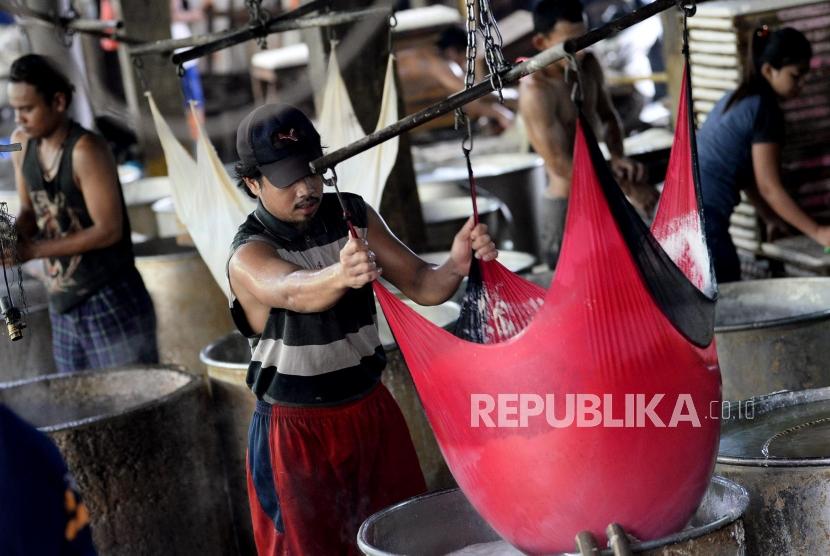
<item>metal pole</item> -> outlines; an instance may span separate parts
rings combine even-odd
[[[494,87],[489,79],[484,79],[470,88],[456,93],[443,100],[416,113],[411,114],[388,126],[311,162],[310,167],[313,172],[319,174],[341,162],[369,149],[381,143],[463,106],[494,91]],[[501,76],[503,84],[514,83],[522,77],[538,71],[569,55],[584,49],[673,6],[678,6],[678,0],[657,0],[650,4],[576,38],[554,46],[513,67]]]
[[[22,151],[22,143],[15,143],[11,144],[0,144],[0,152],[7,152]]]
[[[266,24],[266,34],[270,34],[292,30],[317,27],[331,26],[354,22],[371,16],[389,15],[391,8],[385,7],[337,12],[315,16],[307,16],[288,21],[281,21],[271,24]],[[180,48],[204,46],[225,39],[229,33],[225,31],[208,35],[202,35],[181,39],[164,40],[129,48],[130,56],[138,56],[153,53],[168,53]],[[262,29],[258,26],[250,26],[247,28]]]
[[[224,37],[213,42],[192,48],[186,51],[174,54],[171,58],[173,64],[178,65],[187,62],[252,39],[268,35],[270,27],[278,22],[282,22],[294,20],[329,6],[329,0],[314,0],[286,13],[278,15],[261,25],[256,24],[240,29],[225,32]]]
[[[118,34],[116,30],[124,26],[121,21],[103,21],[88,19],[65,17],[32,9],[22,5],[13,3],[6,0],[0,0],[0,9],[14,14],[21,18],[31,20],[32,23],[62,28],[66,30],[99,37],[116,39],[127,44],[137,44],[142,41],[126,36]],[[22,21],[23,25],[28,22]]]

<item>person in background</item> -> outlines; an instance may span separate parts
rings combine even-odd
[[[466,69],[466,32],[457,27],[451,27],[444,31],[434,45],[421,46],[401,49],[396,54],[404,98],[410,97],[412,88],[429,88],[432,94],[446,97],[463,90],[465,86],[464,76]],[[500,104],[494,93],[467,104],[464,108],[472,121],[483,119],[492,126],[498,134],[513,125],[514,113],[508,108]]]
[[[519,112],[527,128],[530,145],[543,158],[549,181],[544,199],[546,216],[542,240],[549,266],[555,267],[563,238],[572,171],[572,159],[578,110],[571,98],[574,78],[566,75],[567,62],[563,60],[522,79],[519,86]],[[611,155],[611,166],[615,176],[625,192],[641,210],[647,213],[653,209],[657,199],[657,191],[645,182],[645,171],[643,165],[625,157],[623,149],[623,132],[618,115],[611,102],[605,86],[602,69],[593,53],[583,51],[577,56],[582,90],[582,110],[597,136],[603,138]],[[532,40],[536,49],[541,51],[584,34],[587,30],[580,0],[537,0],[532,9],[535,35]]]
[[[258,399],[249,434],[248,461],[248,490],[256,543],[260,555],[358,555],[356,537],[360,524],[375,511],[425,491],[425,483],[403,415],[379,377],[387,361],[379,337],[372,282],[382,275],[416,303],[433,306],[444,302],[457,290],[474,257],[491,261],[498,254],[484,224],[473,225],[472,217],[455,236],[448,261],[437,267],[421,260],[395,238],[379,215],[357,195],[343,194],[344,208],[335,194],[324,194],[321,176],[311,174],[309,162],[323,155],[319,135],[304,113],[289,105],[274,104],[258,107],[240,123],[237,135],[237,176],[245,190],[259,202],[233,240],[228,268],[232,299],[231,313],[238,328],[251,342],[253,352],[246,381]],[[342,214],[346,208],[360,238],[352,237]]]
[[[57,448],[48,437],[21,419],[6,406],[0,403],[0,555],[9,556],[92,556],[96,554],[89,525],[89,512],[78,492],[78,488]]]
[[[195,117],[199,119],[199,123],[204,123],[205,96],[202,85],[201,77],[198,67],[198,59],[183,63],[184,73],[181,78],[182,91],[185,99],[187,120],[189,124],[191,136],[194,140],[198,140],[198,129],[193,119],[194,113],[190,106],[191,102],[195,103]],[[171,38],[176,39],[189,38],[192,34],[190,24],[205,20],[205,12],[211,9],[213,5],[212,0],[202,0],[200,8],[192,8],[188,0],[170,0],[171,18]],[[186,51],[186,48],[177,50],[176,52]]]
[[[115,163],[103,139],[72,121],[67,114],[74,88],[67,78],[45,57],[32,54],[19,58],[11,65],[8,92],[18,126],[11,141],[21,143],[24,150],[12,154],[21,209],[16,221],[19,242],[16,248],[17,264],[33,259],[45,259],[54,356],[59,372],[70,372],[139,363],[157,363],[156,318],[151,299],[135,266],[128,218]]]
[[[808,72],[812,51],[810,43],[802,33],[792,28],[785,28],[775,31],[763,26],[754,32],[744,78],[736,90],[725,95],[713,108],[697,135],[697,144],[706,235],[718,282],[736,281],[741,279],[740,261],[728,230],[730,217],[740,199],[740,190],[744,189],[764,220],[774,226],[781,226],[781,219],[825,246],[830,246],[830,227],[819,225],[800,208],[784,188],[781,175],[780,157],[785,138],[784,118],[780,103],[798,96]]]

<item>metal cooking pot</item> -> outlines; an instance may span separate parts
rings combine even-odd
[[[518,556],[522,554],[500,539],[497,533],[478,515],[460,490],[454,489],[416,497],[376,513],[364,522],[358,533],[358,545],[366,556],[392,556],[405,555],[434,556],[450,554],[488,556]],[[744,535],[741,517],[746,510],[749,500],[746,490],[731,481],[715,476],[701,504],[686,529],[668,537],[634,544],[633,551],[639,554],[674,556],[744,556]],[[565,503],[553,495],[552,504]]]
[[[830,367],[826,350],[830,344],[830,278],[817,277],[813,278],[787,278],[746,281],[722,284],[716,310],[716,338],[722,378],[724,399],[738,400],[782,390],[799,390],[830,385]]]
[[[830,554],[830,387],[793,392],[778,393],[746,401],[729,403],[722,408],[724,418],[716,471],[746,487],[750,495],[749,509],[744,517],[748,554],[785,556],[811,554]]]

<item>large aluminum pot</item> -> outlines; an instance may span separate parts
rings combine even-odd
[[[224,555],[236,552],[215,429],[210,414],[207,388],[204,381],[172,367],[144,366],[101,371],[48,376],[0,385],[0,402],[45,433],[56,443],[76,480],[90,513],[93,539],[101,555],[144,555],[177,554]],[[11,501],[3,500],[4,511]]]
[[[234,329],[226,298],[194,247],[176,245],[175,238],[156,238],[135,245],[136,265],[152,298],[158,321],[158,342],[161,362],[184,365],[190,372],[203,373],[199,357],[200,350],[210,342]]]
[[[51,324],[48,307],[48,295],[45,287],[40,281],[33,279],[23,279],[23,289],[28,310],[25,315],[26,327],[23,331],[23,338],[15,342],[11,341],[5,333],[5,325],[0,330],[0,383],[15,380],[56,373],[56,366],[53,358]],[[15,304],[23,310],[20,301],[17,280],[12,285]]]
[[[477,187],[495,196],[506,205],[512,217],[508,222],[508,231],[513,242],[512,249],[531,253],[543,259],[540,239],[544,217],[542,200],[548,183],[542,159],[535,153],[506,153],[475,156],[471,158]],[[462,158],[450,163],[446,163],[432,172],[418,175],[420,182],[438,183],[468,184],[468,176],[466,163]]]
[[[785,556],[811,554],[830,554],[830,387],[793,392],[778,393],[746,401],[729,403],[724,406],[724,418],[716,471],[746,487],[750,495],[750,505],[745,517],[748,554]]]
[[[518,556],[522,554],[500,539],[496,532],[478,515],[460,490],[455,489],[416,497],[370,516],[360,527],[357,544],[366,556],[388,556],[407,555],[434,556],[450,554],[488,556]],[[731,481],[714,476],[701,504],[686,529],[669,537],[634,544],[633,551],[639,554],[674,556],[742,556],[744,552],[744,533],[741,518],[750,502],[746,490]],[[553,495],[551,504],[557,504],[557,498]],[[606,550],[601,554],[611,554]]]
[[[217,429],[228,481],[228,488],[237,540],[241,555],[256,555],[247,491],[246,470],[246,454],[248,443],[248,430],[257,400],[245,382],[251,355],[249,341],[236,330],[207,346],[200,352],[200,359],[207,368]]]
[[[727,283],[720,286],[720,297],[716,307],[716,339],[723,383],[723,398],[731,400],[740,400],[781,390],[799,390],[830,385],[830,367],[827,363],[827,348],[830,344],[830,278],[784,278]]]

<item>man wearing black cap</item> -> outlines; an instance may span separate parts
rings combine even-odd
[[[239,183],[259,204],[234,237],[228,269],[233,299],[231,311],[237,326],[251,341],[253,355],[246,380],[258,399],[249,434],[248,488],[257,547],[260,554],[329,555],[358,553],[355,537],[360,523],[373,512],[425,490],[424,481],[405,422],[395,402],[379,380],[386,359],[378,337],[376,308],[370,283],[382,274],[415,302],[426,305],[441,304],[453,294],[468,271],[473,250],[476,257],[491,260],[498,255],[484,225],[473,226],[472,219],[456,234],[448,261],[436,268],[418,258],[392,235],[379,215],[357,195],[343,194],[344,204],[361,239],[351,238],[336,194],[323,194],[322,178],[310,172],[309,162],[322,155],[320,138],[307,116],[288,105],[265,105],[254,110],[239,125],[237,137]]]

